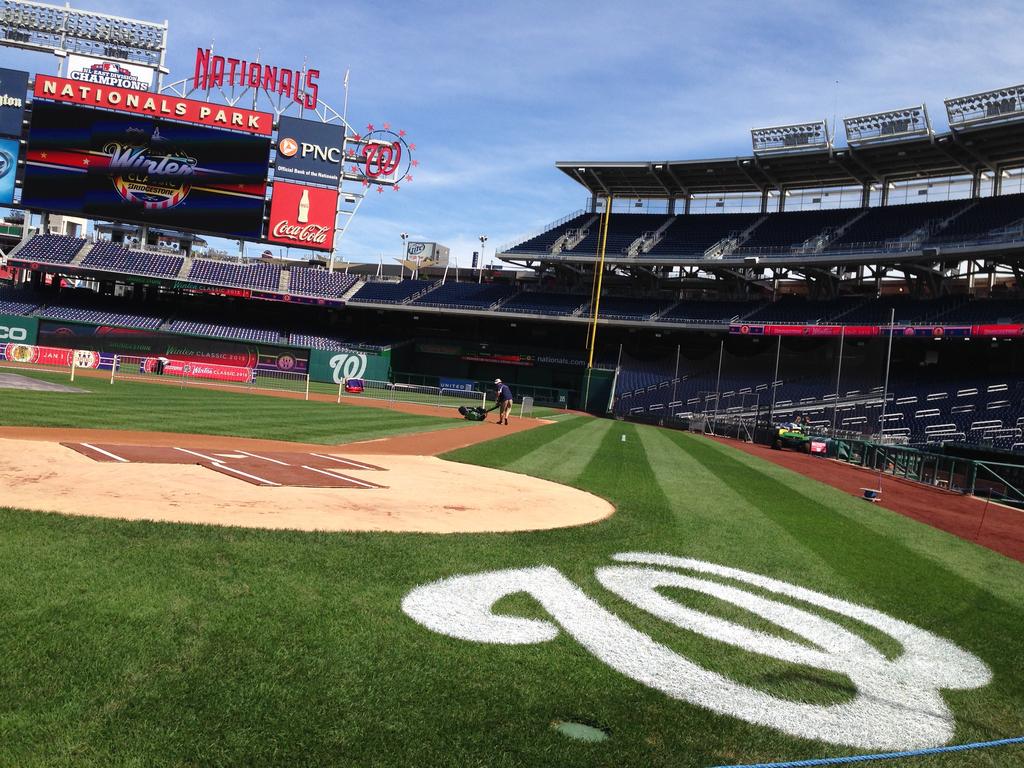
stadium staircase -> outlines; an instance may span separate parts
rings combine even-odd
[[[974,200],[941,222],[938,226],[939,231],[940,231],[946,228],[954,221],[978,206],[980,201]]]
[[[364,283],[362,280],[356,280],[339,298],[343,301],[347,301],[361,288]]]
[[[839,227],[828,229],[817,238],[813,252],[819,253],[827,249],[834,242],[839,239],[855,224],[869,214],[872,209],[862,209],[859,213],[845,222]]]
[[[629,257],[634,258],[641,254],[647,254],[659,244],[663,238],[666,231],[675,222],[675,216],[668,216],[658,229],[652,232],[645,232],[632,243],[629,247],[627,253]]]
[[[92,251],[95,246],[95,243],[87,243],[76,255],[69,263],[69,266],[77,266],[81,264],[88,254]]]
[[[178,280],[185,280],[191,269],[192,268],[193,260],[191,256],[186,256],[183,260],[182,265],[175,277]]]
[[[600,217],[595,214],[588,219],[583,225],[577,228],[568,230],[553,243],[550,249],[552,254],[557,254],[567,250],[572,250],[589,235],[591,226],[599,225]]]
[[[291,272],[287,269],[281,269],[279,274],[278,287],[278,292],[282,294],[287,294],[290,288]]]
[[[714,260],[722,259],[730,255],[750,238],[758,227],[770,217],[767,214],[757,219],[744,230],[735,235],[731,233],[714,244],[705,251],[704,256],[705,259]]]

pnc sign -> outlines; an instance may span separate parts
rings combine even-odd
[[[278,128],[277,158],[275,168],[275,178],[310,184],[317,184],[334,187],[338,186],[342,170],[342,144],[344,140],[344,130],[341,125],[317,122],[289,117],[281,117]]]

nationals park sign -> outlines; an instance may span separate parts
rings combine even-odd
[[[192,100],[165,94],[155,94],[124,88],[81,82],[64,78],[39,74],[35,78],[34,98],[84,106],[104,108],[150,117],[172,119],[217,128],[242,131],[261,136],[271,136],[273,119],[270,114],[246,109]]]

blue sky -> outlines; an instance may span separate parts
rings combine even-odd
[[[942,99],[1024,81],[1024,5],[1019,2],[728,2],[493,2],[312,2],[301,0],[279,3],[128,0],[75,3],[75,7],[170,23],[170,81],[190,76],[196,48],[214,42],[218,53],[250,58],[259,50],[265,62],[300,67],[304,57],[321,71],[321,97],[341,110],[344,70],[351,68],[349,115],[354,126],[388,121],[417,144],[420,165],[412,183],[366,200],[340,247],[350,261],[374,261],[401,253],[400,232],[446,244],[463,265],[486,233],[488,251],[585,206],[586,192],[553,168],[557,160],[667,160],[750,154],[750,127],[852,115],[926,102],[937,130],[946,127]],[[3,49],[4,65],[55,73],[54,57]]]

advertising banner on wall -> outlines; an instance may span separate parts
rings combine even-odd
[[[283,182],[274,183],[266,241],[290,246],[317,250],[330,251],[333,247],[334,231],[337,212],[338,191],[334,190],[311,187]]]
[[[67,56],[67,78],[75,81],[139,91],[151,91],[155,72],[152,68],[132,63],[115,62],[103,59],[75,54]]]
[[[265,139],[202,127],[62,105],[35,103],[27,149],[22,201],[24,206],[84,216],[255,239],[261,234],[270,143]]]
[[[34,95],[36,100],[50,100],[64,103],[109,109],[136,115],[177,120],[217,128],[235,130],[270,137],[273,119],[270,114],[246,109],[182,98],[166,94],[151,94],[131,89],[82,82],[40,74],[35,78]]]
[[[344,130],[341,125],[323,123],[284,116],[279,120],[278,131],[277,156],[275,166],[275,178],[310,184],[320,184],[335,188],[339,185],[342,163],[342,143],[344,139]]]
[[[20,153],[20,143],[18,139],[10,138],[0,138],[0,205],[9,204],[13,201],[17,171],[17,164]]]
[[[375,381],[388,381],[390,373],[390,349],[381,352],[361,351],[330,351],[314,349],[310,351],[309,366],[310,378],[314,381],[341,384],[347,379],[361,379]]]
[[[202,338],[195,338],[146,330],[99,326],[67,322],[43,321],[39,326],[38,338],[41,343],[57,347],[86,347],[106,353],[115,353],[122,356],[141,357],[165,356],[181,362],[208,363],[267,371],[307,372],[308,350]]]
[[[0,68],[0,135],[17,137],[22,134],[25,104],[29,78],[29,72]]]
[[[0,315],[0,344],[11,342],[18,342],[31,345],[36,343],[39,323],[38,318],[20,316]]]
[[[970,326],[955,325],[945,326],[927,325],[895,326],[891,329],[887,326],[869,325],[787,325],[731,324],[729,334],[763,336],[840,337],[885,337],[891,334],[895,337],[914,338],[930,338],[984,336],[1008,337],[1024,335],[1024,325]]]

